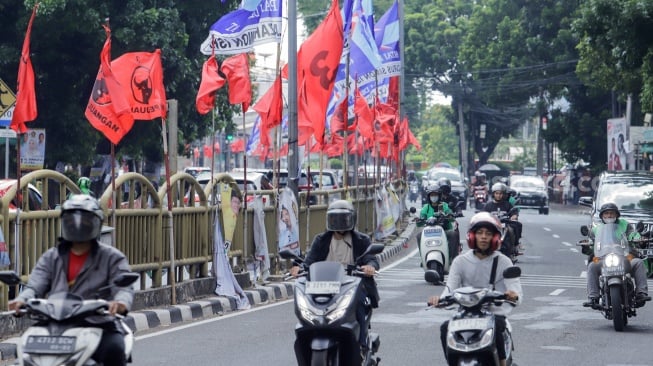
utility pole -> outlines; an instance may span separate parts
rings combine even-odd
[[[298,190],[298,179],[299,175],[298,156],[298,126],[297,103],[297,7],[296,0],[289,0],[288,3],[288,148],[288,181],[287,185],[293,192],[299,203]]]
[[[468,165],[467,150],[466,143],[464,126],[463,113],[463,106],[462,95],[464,94],[464,90],[460,97],[458,103],[459,129],[460,147],[459,145],[460,151],[462,172],[464,176],[469,176]]]

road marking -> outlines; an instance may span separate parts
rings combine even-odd
[[[564,292],[566,290],[564,289],[557,289],[548,294],[551,296],[557,296]]]
[[[562,244],[566,246],[572,246],[572,244],[568,242],[563,241]]]
[[[573,351],[577,350],[573,347],[565,346],[541,346],[542,349],[552,350],[569,351]]]
[[[559,239],[561,237],[557,234],[553,234],[553,236],[552,234],[553,238]]]
[[[579,252],[578,249],[574,248],[570,248],[570,252],[571,251],[575,253],[578,253]]]
[[[550,230],[551,232],[551,229],[547,227],[543,227],[544,230],[549,232]]]

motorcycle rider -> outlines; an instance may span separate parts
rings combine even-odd
[[[336,200],[329,204],[327,212],[326,232],[316,235],[313,241],[304,261],[306,268],[313,263],[323,261],[334,261],[339,262],[346,266],[355,264],[355,259],[361,256],[371,244],[369,236],[354,229],[356,225],[357,217],[354,207],[351,202],[344,200]],[[370,298],[370,305],[373,309],[378,307],[379,295],[373,276],[380,267],[379,263],[375,255],[369,254],[362,258],[363,265],[359,267],[366,275],[362,280],[364,290],[357,300],[356,318],[360,326],[359,340],[362,355],[367,352],[367,343],[368,327],[365,323],[366,307],[366,297]],[[293,266],[290,270],[291,276],[296,277],[300,270],[300,266]]]
[[[438,185],[440,189],[442,201],[448,204],[449,208],[456,209],[458,202],[458,198],[454,195],[451,194],[452,188],[451,182],[447,177],[443,177],[438,180]]]
[[[28,283],[15,300],[9,302],[9,310],[19,311],[29,299],[45,297],[48,293],[69,292],[80,296],[85,299],[95,299],[99,296],[108,301],[110,314],[126,314],[131,307],[133,300],[133,290],[128,287],[123,288],[111,287],[111,294],[98,294],[98,289],[112,285],[114,279],[119,275],[130,271],[130,267],[124,254],[114,247],[103,244],[98,241],[104,215],[98,201],[89,195],[74,195],[63,203],[61,212],[62,234],[58,244],[43,254],[30,274]],[[124,331],[120,323],[113,317],[106,317],[93,326],[103,328],[101,341],[93,356],[94,360],[105,365],[126,365],[124,337]]]
[[[511,188],[510,187],[509,182],[509,178],[504,176],[499,179],[499,183],[500,182],[506,185],[508,198],[507,199],[509,203],[513,206],[517,205],[516,204],[516,199],[517,191]]]
[[[500,246],[500,236],[501,226],[497,219],[487,212],[480,212],[471,217],[467,240],[470,251],[465,252],[455,259],[450,268],[445,288],[440,296],[433,296],[428,299],[428,304],[434,306],[438,305],[440,298],[450,294],[454,290],[466,286],[483,288],[487,286],[492,276],[494,258],[497,258],[494,287],[498,291],[503,292],[508,300],[520,303],[523,295],[520,279],[503,279],[503,271],[507,268],[512,266],[512,261],[498,250]],[[501,365],[506,366],[506,354],[505,350],[503,333],[506,327],[505,317],[511,310],[512,306],[491,306],[492,311],[495,315],[496,331],[494,338],[496,344]],[[444,321],[441,326],[441,336],[442,346],[446,356],[446,339],[449,321]]]
[[[442,200],[442,193],[440,185],[432,185],[427,188],[426,192],[428,201],[422,208],[420,212],[420,219],[425,220],[433,219],[434,220],[441,215],[452,215],[453,212],[447,203]],[[454,219],[444,220],[443,227],[447,235],[449,250],[449,254],[451,261],[458,254],[460,245],[459,232],[455,230]],[[421,240],[421,232],[417,234],[418,247],[421,257],[421,248],[419,244]]]
[[[626,220],[620,218],[620,213],[616,204],[609,202],[604,204],[600,207],[599,214],[602,224],[599,225],[616,223],[618,236],[625,234],[628,240],[640,239],[639,233],[633,230]],[[648,296],[647,275],[643,262],[640,258],[634,257],[630,260],[631,264],[630,274],[633,278],[636,286],[636,307],[640,307],[644,306],[646,302],[652,299]],[[583,304],[583,306],[595,309],[599,309],[599,278],[601,270],[601,264],[588,259],[587,282],[588,301]],[[593,228],[592,232],[597,233],[598,225]],[[593,247],[591,253],[586,253],[593,257]]]
[[[508,200],[508,188],[504,183],[498,182],[492,185],[491,194],[492,192],[492,200],[486,203],[483,210],[489,213],[499,211],[508,213],[515,207]],[[515,236],[515,245],[519,245],[522,232],[522,224],[518,221],[518,210],[515,210],[510,217],[510,221],[506,225],[511,228]]]

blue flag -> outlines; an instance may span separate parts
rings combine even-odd
[[[257,115],[256,119],[253,126],[246,146],[245,151],[247,155],[251,155],[255,149],[258,144],[259,146],[260,140],[260,116]]]
[[[382,102],[387,102],[390,77],[399,76],[401,72],[400,43],[399,42],[400,32],[398,12],[398,3],[396,0],[393,4],[375,25],[375,35],[378,48],[382,61],[382,65],[378,70],[378,79],[379,81],[378,90],[379,97]]]
[[[282,0],[259,0],[258,4],[254,10],[247,10],[252,8],[253,0],[245,0],[242,4],[242,8],[226,14],[210,27],[208,38],[201,44],[200,51],[205,55],[211,55],[214,46],[216,54],[221,54],[225,55],[249,52],[254,46],[272,42],[281,42],[282,28]]]

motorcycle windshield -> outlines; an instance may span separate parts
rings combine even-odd
[[[309,280],[317,282],[322,281],[342,282],[344,277],[345,271],[344,267],[341,263],[337,262],[325,261],[312,263],[309,269]]]
[[[629,249],[629,245],[625,233],[621,230],[617,224],[612,223],[610,224],[599,224],[594,229],[595,234],[594,245],[594,255],[598,257],[603,257],[608,254],[613,253],[621,255],[626,255]]]
[[[81,307],[83,300],[80,296],[66,292],[57,292],[49,295],[47,300],[49,304],[48,309],[52,318],[58,320],[63,320],[69,318],[75,311]]]

